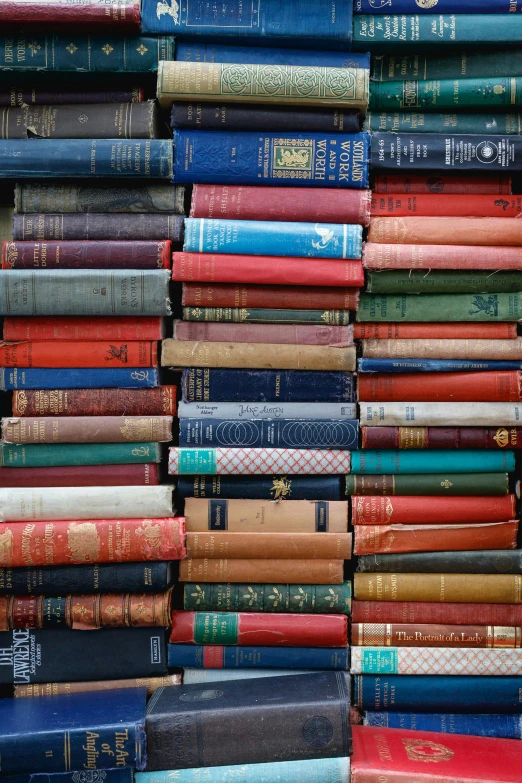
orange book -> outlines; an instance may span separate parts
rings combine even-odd
[[[368,242],[392,244],[410,244],[486,246],[522,246],[522,221],[509,218],[493,217],[472,218],[466,217],[407,217],[372,217],[368,233]]]

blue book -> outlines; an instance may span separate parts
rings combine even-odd
[[[512,739],[522,739],[522,719],[521,715],[493,714],[460,714],[381,712],[366,712],[364,718],[364,725],[413,730],[430,731],[444,733],[461,734]]]
[[[471,675],[457,676],[433,675],[358,675],[353,677],[354,685],[354,706],[360,710],[380,711],[384,710],[440,713],[444,712],[471,713],[522,713],[522,676],[475,676]]]
[[[212,668],[276,668],[327,670],[347,670],[349,663],[349,648],[265,647],[235,646],[221,646],[215,645],[212,652]],[[205,656],[209,656],[209,647],[204,645],[182,644],[169,644],[168,663],[169,667],[180,667],[205,668]],[[221,654],[220,659],[221,667],[216,667],[218,649]]]
[[[199,475],[195,476],[179,476],[177,483],[177,492],[182,497],[241,499],[262,499],[319,500],[344,500],[343,478],[339,476],[317,476],[297,475],[273,476],[269,477],[246,475],[238,476],[216,475],[212,476]]]
[[[332,51],[316,51],[309,49],[297,49],[260,47],[216,44],[203,41],[180,41],[176,46],[175,60],[189,62],[216,62],[246,64],[258,63],[263,64],[292,65],[303,65],[329,67],[356,67],[370,69],[370,54]]]
[[[192,418],[179,420],[179,447],[248,447],[255,448],[262,447],[316,449],[358,449],[359,421],[345,419],[329,420],[278,419],[246,420]]]
[[[33,139],[29,140],[0,140],[0,177],[21,179],[82,177],[91,178],[107,177],[128,178],[155,178],[170,179],[172,175],[172,145],[170,140],[70,139]]]
[[[186,218],[183,250],[190,252],[240,254],[274,256],[335,258],[339,259],[360,259],[362,254],[362,226],[358,225],[288,222],[192,218]]]
[[[60,369],[20,368],[0,368],[0,390],[5,391],[19,389],[59,389],[106,388],[151,388],[159,385],[159,374],[157,369],[126,368]]]
[[[515,470],[515,455],[513,451],[500,452],[483,450],[438,450],[434,451],[412,450],[360,450],[353,452],[351,462],[351,472],[357,474],[407,474],[440,473],[510,472]]]
[[[370,133],[349,134],[329,133],[287,133],[283,139],[280,133],[230,131],[174,130],[174,167],[173,182],[178,183],[273,185],[307,187],[337,187],[362,189],[368,187],[368,164],[370,152]]]
[[[123,768],[115,768],[105,769],[102,774],[95,771],[77,770],[60,773],[29,773],[21,775],[8,775],[2,778],[2,783],[135,783],[135,779],[133,769],[129,767]]]
[[[468,361],[458,360],[394,359],[390,358],[378,359],[370,359],[360,358],[358,362],[358,372],[382,372],[401,373],[432,372],[495,371],[499,370],[512,371],[522,371],[522,361],[472,360]]]
[[[42,698],[0,699],[0,755],[2,776],[35,772],[67,772],[74,769],[91,770],[115,767],[115,763],[122,767],[144,769],[146,760],[145,735],[146,687],[51,696]],[[68,654],[65,648],[61,655]]]
[[[228,0],[224,2],[202,2],[198,0],[142,0],[141,11],[141,33],[163,34],[168,32],[179,38],[209,38],[227,42],[230,38],[234,43],[243,40],[248,43],[263,45],[296,46],[302,48],[350,50],[352,29],[352,0],[314,0],[313,4],[305,0],[256,0]]]
[[[136,774],[135,783],[174,783],[201,783],[202,778],[207,783],[227,783],[238,778],[243,783],[307,783],[344,783],[349,780],[350,762],[348,757],[340,757],[331,758],[320,758],[304,760],[246,764],[227,766],[215,766],[202,768],[171,771],[147,772]]]
[[[514,13],[522,11],[522,0],[436,0],[436,9],[433,2],[420,3],[415,0],[354,0],[354,12],[358,14],[401,14],[418,15],[431,14],[435,11],[441,14],[490,14]],[[508,19],[505,24],[510,24]]]

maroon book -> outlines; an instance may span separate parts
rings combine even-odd
[[[2,269],[87,269],[91,268],[114,269],[169,269],[171,257],[171,242],[169,240],[140,242],[110,241],[7,241],[2,244]]]
[[[153,463],[140,464],[76,466],[21,468],[0,468],[0,488],[27,487],[63,487],[86,486],[124,486],[159,485],[158,465]]]

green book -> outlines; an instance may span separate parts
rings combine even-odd
[[[313,310],[252,308],[200,307],[184,307],[183,312],[183,319],[187,321],[220,322],[275,324],[348,325],[350,319],[350,310]]]
[[[160,443],[147,442],[149,443],[99,443],[77,444],[41,444],[15,445],[0,443],[0,466],[7,467],[41,467],[91,465],[143,463],[161,462]]]
[[[468,50],[444,53],[439,52],[410,54],[399,56],[395,54],[374,57],[371,77],[372,81],[387,81],[421,79],[430,79],[489,78],[509,76],[522,78],[522,49],[504,49],[490,50]],[[506,29],[512,17],[504,17]]]
[[[368,112],[364,122],[364,130],[371,132],[381,131],[396,132],[406,131],[416,133],[443,133],[448,132],[464,134],[472,134],[493,133],[501,135],[522,135],[522,114],[516,113],[435,113],[412,111],[402,111],[400,112]]]
[[[461,474],[427,473],[421,474],[356,475],[352,474],[346,476],[346,495],[403,495],[420,496],[424,495],[471,496],[496,496],[505,495],[509,492],[508,473],[467,473]]]
[[[360,305],[355,318],[360,322],[461,322],[465,321],[478,322],[517,322],[522,316],[522,293],[491,293],[486,295],[469,293],[465,294],[402,295],[392,294],[361,294]]]
[[[500,271],[493,273],[489,270],[480,271],[442,270],[427,270],[392,270],[368,272],[366,289],[367,293],[432,293],[436,294],[451,293],[488,293],[515,292],[522,291],[522,271]]]
[[[374,111],[413,110],[441,110],[467,108],[480,109],[492,107],[512,107],[520,105],[522,98],[522,77],[504,77],[495,78],[455,79],[433,80],[402,80],[383,83],[375,82],[371,83],[369,108]]]
[[[351,582],[346,582],[336,585],[290,584],[232,584],[228,583],[184,584],[184,609],[195,611],[205,610],[243,612],[349,614],[351,606]]]

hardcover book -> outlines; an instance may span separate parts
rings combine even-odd
[[[460,474],[448,473],[391,474],[356,474],[344,476],[346,495],[367,496],[429,496],[503,496],[509,492],[509,477],[507,473],[483,473],[473,472]],[[386,428],[379,427],[363,432],[363,447],[366,448],[367,432],[373,433]],[[378,447],[379,443],[374,443],[373,448]]]
[[[240,423],[236,420],[208,418],[180,419],[179,442],[180,447],[251,447],[256,448],[269,447],[295,449],[358,449],[358,421],[345,419],[329,420],[274,419],[244,420]]]
[[[386,111],[406,109],[436,110],[469,108],[482,110],[491,107],[510,107],[520,105],[521,101],[522,77],[503,76],[491,81],[491,77],[483,78],[461,78],[434,80],[420,79],[414,80],[373,83],[371,89],[369,107],[372,111]],[[169,67],[175,67],[177,63],[167,63]]]
[[[494,78],[508,74],[515,76],[522,76],[522,62],[519,51],[506,48],[488,49],[475,48],[471,50],[450,51],[446,50],[419,52],[415,54],[377,56],[373,58],[371,78],[375,81],[393,81],[397,79],[411,80],[421,78],[425,79],[466,78],[488,77]]]
[[[50,24],[54,26],[103,26],[130,27],[139,28],[140,20],[140,0],[116,0],[110,3],[103,0],[88,0],[78,4],[71,4],[69,0],[6,0],[0,9],[0,21],[7,26],[17,26]]]
[[[518,247],[475,245],[458,245],[455,230],[451,235],[446,235],[445,241],[454,244],[429,244],[425,233],[419,244],[396,244],[372,242],[365,243],[363,251],[363,265],[369,269],[468,269],[472,270],[483,269],[499,270],[504,269],[520,270],[522,266]],[[501,239],[497,231],[497,242]],[[477,233],[471,242],[476,241]],[[488,237],[484,235],[486,242]]]
[[[384,173],[375,174],[372,192],[377,193],[418,193],[479,194],[502,194],[509,195],[512,191],[512,184],[510,175],[490,174],[463,174],[450,171],[439,171],[427,174]],[[477,58],[482,64],[484,52],[477,52]],[[402,58],[397,58],[397,62],[402,64],[404,62]],[[423,57],[419,57],[416,61],[422,63]],[[466,59],[470,53],[465,53]]]
[[[0,466],[9,468],[28,467],[51,467],[64,466],[118,464],[161,462],[161,453],[160,444],[151,442],[136,444],[132,443],[76,444],[36,444],[18,445],[4,444],[0,443]]]
[[[405,426],[401,427],[382,427],[376,428],[362,427],[362,448],[439,449],[470,449],[474,448],[487,449],[522,449],[522,427],[414,427]]]
[[[399,473],[414,474],[442,472],[466,473],[479,472],[512,472],[515,468],[515,455],[513,451],[499,452],[461,450],[457,452],[450,450],[430,452],[419,450],[360,450],[352,452],[351,467],[351,472],[358,474],[392,474]],[[362,408],[366,403],[360,403]]]
[[[330,586],[305,584],[296,586],[284,584],[208,584],[203,586],[188,584],[184,586],[184,609],[196,611],[204,610],[272,613],[349,614],[351,603],[351,582],[348,581],[334,587]]]
[[[522,739],[522,721],[519,715],[486,714],[478,715],[469,714],[465,715],[442,713],[434,713],[372,712],[366,711],[364,715],[364,725],[401,729],[412,729],[416,731],[434,731],[446,734],[465,734],[477,736],[494,737],[509,739]]]
[[[159,482],[158,466],[153,463],[140,464],[136,464],[50,467],[30,468],[0,468],[0,488],[7,488],[73,487],[130,486],[158,486]]]
[[[506,13],[492,13],[488,14],[474,13],[470,14],[462,13],[417,15],[417,7],[414,14],[398,15],[358,15],[354,16],[353,39],[353,49],[365,51],[371,42],[373,51],[390,51],[390,46],[411,51],[414,46],[423,48],[438,47],[446,48],[459,44],[472,47],[501,45],[519,41],[522,35],[522,17],[509,17],[509,30],[506,30]]]
[[[440,360],[436,359],[404,359],[406,360],[387,358],[381,359],[365,358],[357,360],[358,373],[392,372],[397,373],[417,373],[421,372],[430,373],[433,378],[433,373],[474,372],[480,370],[484,372],[489,371],[501,371],[522,370],[522,361],[508,360],[504,361],[486,360],[481,361],[449,359]]]
[[[340,783],[349,783],[349,766],[350,762],[348,758],[340,757],[325,759],[310,759],[306,761],[274,761],[269,763],[241,764],[241,772],[244,783],[272,783],[276,781],[283,783],[288,783],[292,780],[298,780],[302,783],[314,783],[320,779],[336,780]],[[204,768],[205,779],[210,783],[225,783],[237,768],[233,766],[219,766]],[[165,771],[150,773],[139,773],[136,777],[136,783],[168,783],[172,776],[172,772]],[[176,771],[176,776],[181,783],[196,783],[201,774],[201,770],[184,769]],[[197,680],[203,682],[215,681],[208,678]],[[278,672],[277,676],[284,674],[284,670]],[[209,672],[196,672],[202,674],[208,675]],[[60,783],[52,779],[49,783]],[[276,676],[275,669],[270,676]],[[235,678],[239,673],[233,672]],[[114,783],[111,779],[107,783]]]
[[[350,670],[352,674],[446,675],[515,676],[520,672],[522,660],[522,651],[518,649],[484,649],[464,648],[456,649],[440,647],[433,648],[429,647],[351,647],[351,666]]]
[[[264,676],[273,677],[272,670],[285,666],[288,675],[292,675],[302,673],[294,670],[304,669],[312,674],[316,670],[347,670],[349,662],[349,651],[346,645],[338,648],[318,647],[290,647],[218,645],[168,644],[169,667],[183,667],[185,675],[186,667],[192,667],[206,671],[238,672],[238,679],[242,679],[243,670],[254,671],[264,668],[267,672]],[[225,679],[237,679],[230,676]]]
[[[494,522],[514,518],[516,514],[516,495],[507,494],[502,497],[456,497],[446,498],[424,495],[420,501],[417,497],[360,496],[351,498],[351,525],[408,524],[434,524],[444,522],[453,523]]]
[[[373,293],[464,293],[517,292],[522,286],[522,273],[515,271],[499,272],[493,276],[486,271],[482,273],[475,271],[445,271],[434,270],[428,275],[422,270],[413,270],[399,271],[401,270],[369,272],[367,279],[367,292]]]
[[[155,388],[159,386],[159,375],[157,369],[129,368],[97,368],[93,369],[77,368],[61,368],[58,374],[55,369],[39,368],[35,369],[15,368],[9,369],[0,368],[0,390],[5,391],[19,389],[48,390],[65,389],[72,389],[127,388]]]
[[[452,217],[427,216],[382,217],[376,216],[371,219],[368,238],[371,242],[382,243],[443,245],[486,246],[518,245],[522,234],[519,222],[506,217]]]
[[[504,522],[493,522],[482,524],[462,524],[454,525],[444,524],[422,525],[403,525],[399,524],[368,526],[359,526],[355,528],[354,539],[354,554],[361,555],[382,552],[410,552],[459,550],[515,549],[518,531],[518,519]]]
[[[439,602],[500,603],[522,604],[522,576],[518,574],[461,574],[427,573],[420,581],[416,574],[371,574],[355,573],[354,578],[354,597],[358,600],[399,601],[430,601]]]
[[[170,269],[171,242],[103,242],[99,241],[37,242],[4,242],[2,249],[2,269],[83,269],[96,268],[127,269]]]
[[[377,426],[410,426],[421,427],[428,426],[451,427],[482,426],[509,428],[518,426],[522,417],[522,408],[519,403],[496,402],[454,403],[449,407],[447,403],[437,402],[388,402],[377,405],[360,401],[360,424],[368,427]]]
[[[237,532],[221,531],[217,534],[213,532],[188,532],[186,538],[187,556],[194,559],[248,559],[252,553],[253,544],[260,548],[256,553],[257,559],[306,559],[315,560],[342,559],[346,560],[351,557],[352,545],[352,533],[324,533],[318,536],[316,531],[309,533],[299,533],[279,532],[275,534],[268,532]],[[254,542],[251,535],[255,535]]]
[[[185,582],[199,583],[217,582],[244,583],[249,580],[259,583],[285,582],[289,584],[301,584],[306,580],[323,585],[343,585],[344,560],[326,560],[268,559],[260,560],[218,559],[210,560],[206,558],[197,559],[187,558],[180,563],[179,580]]]
[[[41,389],[14,391],[12,399],[12,411],[14,416],[50,416],[54,418],[69,417],[73,418],[81,414],[80,418],[93,417],[119,417],[138,417],[142,416],[164,418],[176,414],[176,388],[172,386],[163,386],[152,389],[99,388],[93,389]],[[105,423],[98,421],[99,425]]]
[[[199,307],[184,307],[182,313],[184,322],[208,322],[216,324],[229,323],[268,325],[272,324],[318,326],[325,324],[344,327],[348,326],[350,322],[350,310],[303,309],[243,308]],[[298,343],[304,342],[302,338],[291,341]],[[196,334],[193,339],[201,339],[195,330]],[[221,341],[223,342],[226,331],[224,329]],[[270,342],[268,333],[264,342]],[[252,343],[259,340],[251,340]],[[296,336],[299,334],[296,329]]]
[[[162,317],[144,317],[137,319],[130,317],[109,318],[61,317],[43,317],[39,318],[34,316],[29,319],[21,318],[5,318],[3,322],[3,339],[7,341],[18,341],[22,340],[43,341],[55,340],[66,341],[78,340],[87,341],[121,340],[142,341],[148,340],[153,341],[163,339]]]
[[[410,295],[382,294],[384,295],[361,294],[360,305],[356,315],[356,320],[362,322],[397,321],[402,322],[460,321],[465,314],[467,320],[482,322],[497,321],[516,322],[522,318],[522,295],[518,293],[496,293],[487,295],[475,294],[458,294],[440,295],[434,294]]]
[[[357,407],[355,403],[311,403],[289,402],[262,403],[222,402],[218,403],[204,402],[187,402],[181,401],[178,406],[178,415],[180,419],[190,418],[243,419],[251,419],[255,420],[268,419],[355,419],[357,415]]]
[[[133,367],[155,367],[157,363],[157,341],[114,341],[59,341],[24,341],[2,342],[0,346],[0,365],[13,368],[35,367],[41,368],[68,367],[74,364],[87,368],[105,368],[110,361]],[[6,303],[9,308],[11,304],[10,294],[6,291]],[[54,273],[42,271],[45,277]],[[14,283],[14,291],[18,290],[18,284]],[[59,271],[56,275],[61,276],[65,272]],[[65,302],[67,309],[74,309],[67,305],[67,298]],[[123,290],[128,281],[124,281]],[[28,301],[23,306],[27,307]]]
[[[4,443],[30,444],[35,443],[65,443],[170,442],[172,438],[173,417],[167,416],[148,417],[128,416],[62,416],[57,419],[53,417],[23,418],[11,417],[1,420],[2,436]]]
[[[403,601],[393,602],[377,600],[364,601],[355,599],[352,604],[352,615],[355,622],[379,622],[438,623],[469,624],[477,623],[518,627],[522,624],[522,606],[518,604],[506,603],[502,604],[459,602],[440,603],[436,601]],[[476,555],[487,556],[490,552],[472,552]],[[502,555],[513,556],[517,553],[504,551]],[[445,553],[440,554],[451,554],[457,556],[462,553]]]
[[[471,402],[475,401],[510,402],[519,402],[521,397],[520,373],[515,371],[500,371],[492,372],[482,371],[478,372],[414,373],[402,374],[374,372],[360,375],[358,379],[358,393],[360,398],[372,402],[401,401],[405,399],[417,401]]]
[[[496,626],[433,624],[395,624],[353,623],[351,627],[351,642],[352,646],[371,647],[397,647],[486,648],[520,648],[522,639],[522,629],[518,627]]]
[[[407,216],[412,215],[427,216],[496,217],[516,217],[522,212],[522,196],[516,196],[500,199],[492,195],[469,194],[463,199],[461,195],[443,194],[384,194],[372,196],[371,205],[371,214],[378,216]],[[418,273],[412,272],[413,278],[418,277]]]
[[[522,118],[521,113],[463,113],[453,114],[449,112],[443,113],[434,113],[404,112],[367,112],[362,129],[371,132],[381,131],[421,133],[445,133],[450,127],[453,132],[461,134],[485,134],[495,130],[501,135],[519,135]],[[453,214],[461,214],[460,210],[466,208],[461,206]]]
[[[281,499],[327,501],[334,500],[340,500],[344,491],[341,487],[342,476],[274,475],[270,477],[256,476],[216,476],[196,475],[194,476],[179,476],[176,483],[178,492],[181,497],[243,499],[266,499],[274,500]],[[2,479],[2,473],[0,468],[0,484]]]
[[[74,184],[32,182],[24,182],[15,184],[15,213],[61,213],[82,212],[106,214],[111,213],[172,213],[183,214],[185,189],[181,187],[174,187],[170,184],[152,184],[136,186],[123,186],[112,179],[110,186],[78,183]]]
[[[392,555],[376,555],[364,556],[358,559],[357,570],[363,572],[373,571],[380,572],[455,573],[508,574],[522,574],[522,551],[508,552],[500,549],[487,552],[469,552],[419,553]]]
[[[25,686],[21,685],[14,686],[14,698],[30,698],[44,696],[51,696],[72,693],[80,693],[96,691],[104,691],[126,688],[147,688],[147,698],[160,687],[181,684],[182,674],[171,674],[164,676],[101,681],[95,682],[87,681],[81,682],[55,683],[37,683]]]
[[[171,475],[213,474],[252,475],[270,475],[276,473],[293,473],[309,475],[334,474],[345,474],[350,472],[351,460],[351,452],[331,449],[261,448],[242,447],[194,448],[173,447],[169,449],[169,471]],[[463,459],[459,453],[461,464]]]
[[[176,60],[190,62],[202,62],[249,63],[253,61],[257,63],[292,65],[319,65],[331,67],[351,67],[370,68],[370,56],[367,52],[363,54],[344,51],[336,51],[329,47],[322,51],[317,51],[311,48],[295,48],[240,45],[233,43],[215,43],[216,39],[205,40],[201,41],[197,38],[189,41],[181,39],[176,41]]]
[[[68,212],[60,214],[48,213],[14,214],[13,219],[13,239],[31,241],[52,240],[110,240],[125,241],[144,240],[151,241],[166,240],[181,241],[183,226],[183,216],[173,214],[150,214],[146,213],[134,214],[98,213],[88,212],[80,213]]]

